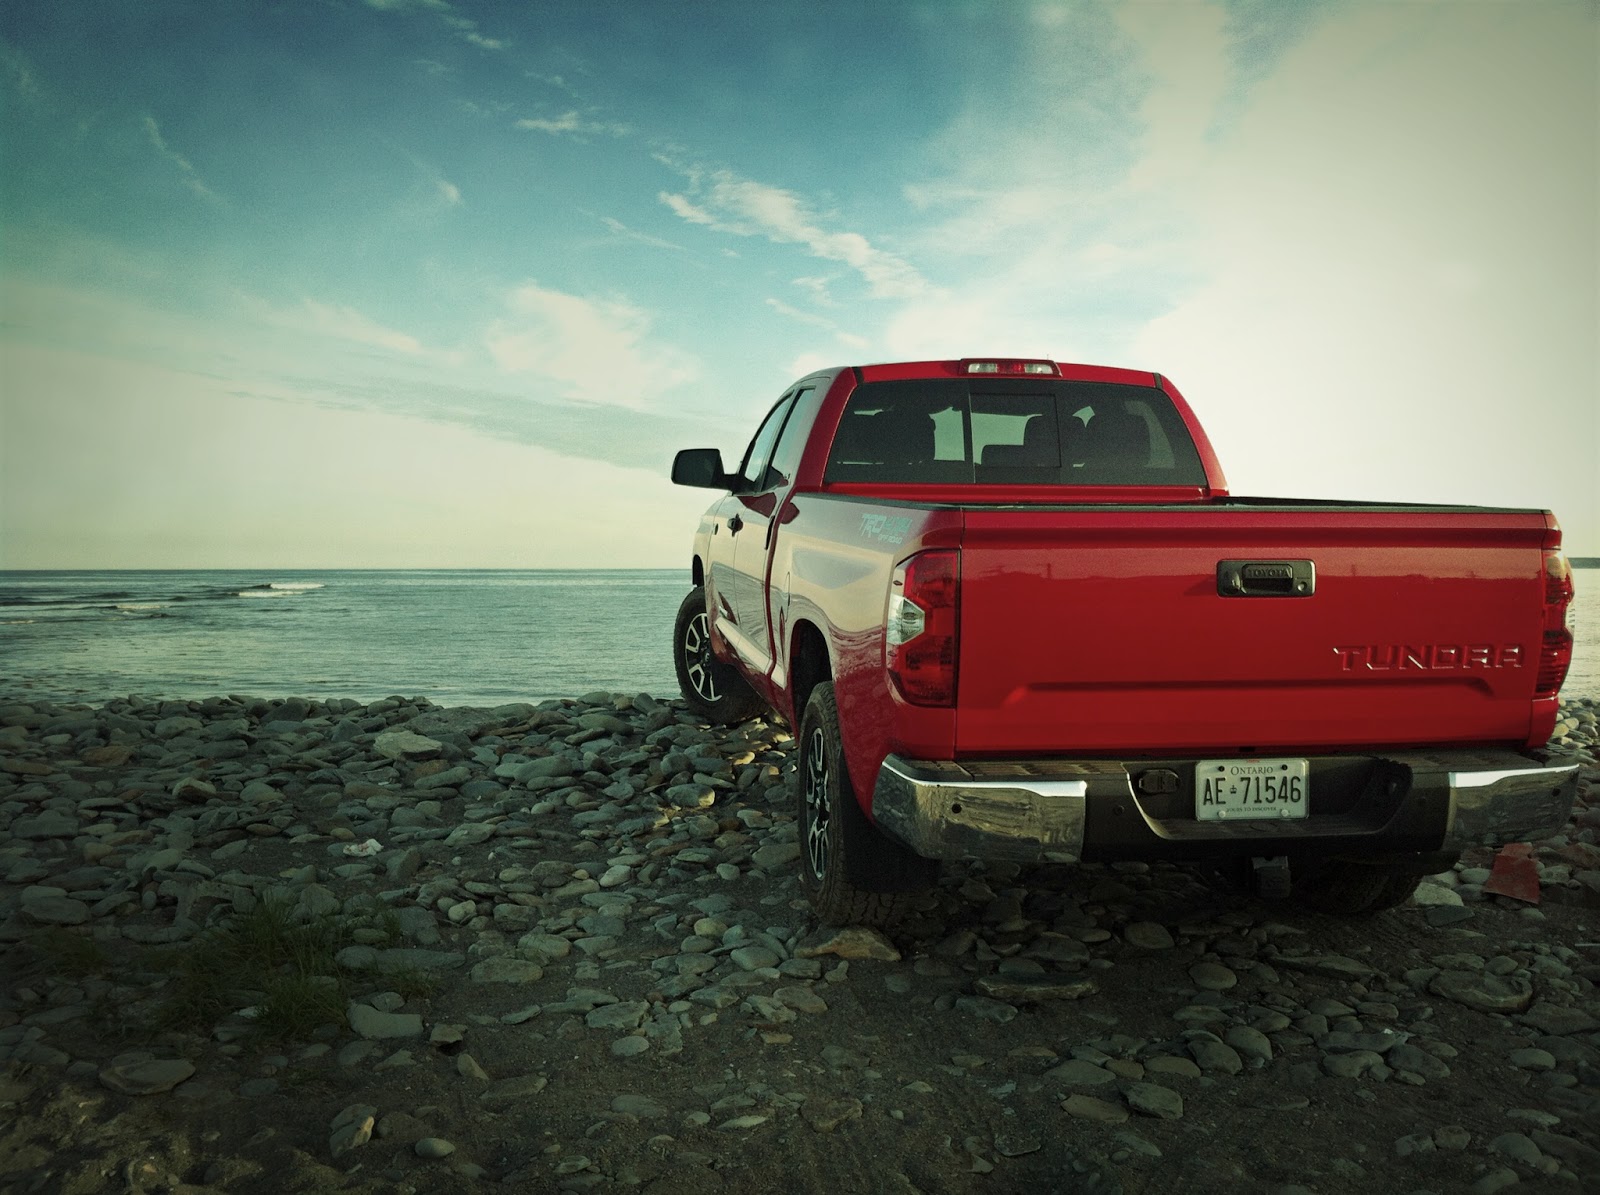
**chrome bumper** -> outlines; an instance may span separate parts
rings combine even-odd
[[[1453,767],[1448,755],[1424,757],[1434,776],[1442,772],[1449,797],[1449,817],[1445,830],[1444,849],[1459,850],[1474,846],[1495,846],[1511,842],[1535,841],[1558,833],[1570,816],[1581,765],[1575,761],[1542,765],[1526,757],[1505,753],[1510,758],[1456,760]],[[1427,776],[1423,762],[1398,757],[1412,767],[1414,775]]]
[[[874,790],[872,815],[881,829],[927,858],[1077,862],[1087,847],[1093,857],[1111,857],[1103,841],[1097,851],[1090,825],[1092,807],[1143,810],[1126,765],[1120,761],[912,761],[891,754],[882,765]],[[1458,852],[1466,847],[1543,839],[1557,833],[1570,815],[1580,764],[1564,761],[1546,765],[1518,753],[1498,750],[1391,754],[1382,759],[1406,767],[1411,781],[1397,798],[1430,826],[1427,850]],[[1197,823],[1145,821],[1156,837],[1192,839],[1190,854],[1200,858],[1223,837],[1257,842],[1262,853],[1316,852],[1319,848],[1391,850],[1398,846],[1376,825],[1354,834],[1348,818],[1331,818],[1320,824],[1314,803],[1311,817],[1297,823],[1207,823],[1204,836],[1195,834]]]

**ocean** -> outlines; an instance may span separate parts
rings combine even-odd
[[[690,582],[683,570],[523,571],[488,570],[206,571],[0,572],[0,696],[93,702],[123,696],[194,698],[223,694],[373,700],[392,695],[427,698],[440,705],[487,705],[580,696],[596,691],[677,695],[671,652],[672,621]],[[1576,571],[1578,647],[1563,694],[1600,698],[1600,568]]]
[[[686,571],[359,570],[301,571],[0,572],[0,692],[52,699],[96,700],[127,695],[186,698],[223,694],[374,700],[388,696],[423,696],[440,705],[494,705],[607,691],[675,696],[671,641],[675,612],[690,584]]]

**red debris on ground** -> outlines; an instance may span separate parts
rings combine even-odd
[[[1505,845],[1497,852],[1492,865],[1491,876],[1484,886],[1485,893],[1504,896],[1535,905],[1540,904],[1541,896],[1538,867],[1533,857],[1533,847],[1525,842]]]

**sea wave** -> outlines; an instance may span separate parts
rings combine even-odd
[[[306,592],[324,588],[324,582],[271,582],[252,586],[235,594],[239,598],[280,598],[298,596]]]

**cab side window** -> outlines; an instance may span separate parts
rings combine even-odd
[[[770,460],[766,476],[757,488],[762,491],[782,488],[792,483],[807,442],[807,430],[813,421],[820,398],[814,387],[805,387],[796,392],[791,414],[780,435]]]
[[[778,402],[763,421],[747,449],[739,470],[739,483],[734,493],[758,493],[769,487],[765,484],[773,451],[788,415],[794,404],[794,394],[788,394]]]

